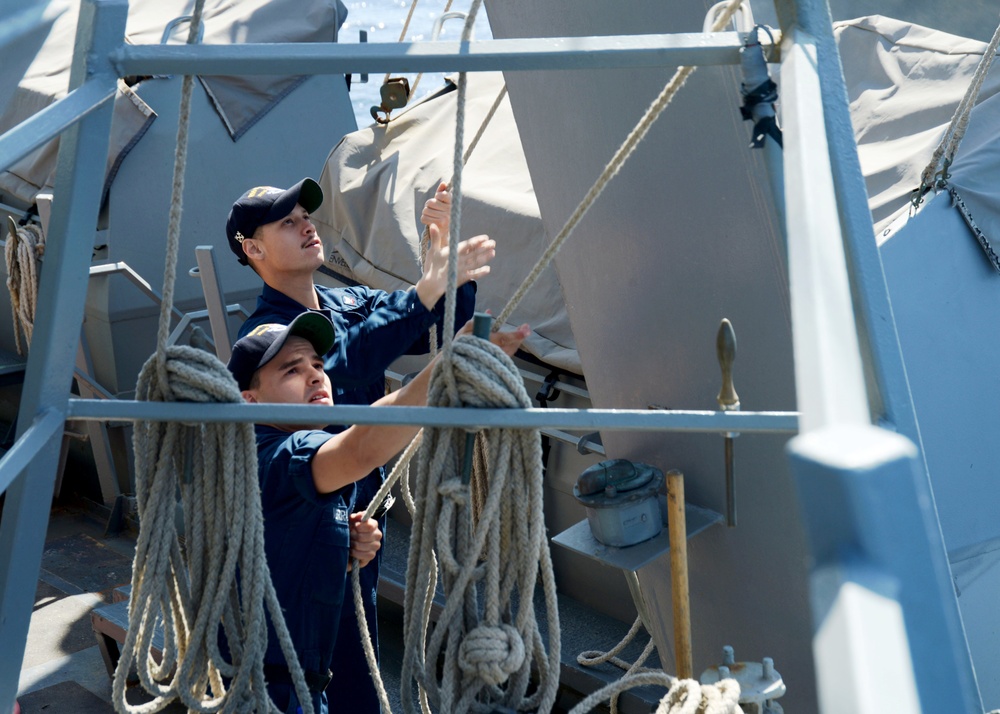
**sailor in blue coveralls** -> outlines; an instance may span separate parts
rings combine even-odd
[[[416,426],[354,426],[349,429],[256,425],[260,485],[265,529],[265,551],[276,593],[310,690],[315,713],[379,711],[378,700],[358,710],[356,690],[372,682],[361,650],[350,663],[339,649],[343,636],[342,610],[352,609],[350,589],[345,588],[349,559],[357,559],[362,567],[374,560],[380,546],[381,532],[377,520],[364,521],[350,510],[355,502],[357,483],[403,448],[416,433]],[[289,325],[269,324],[259,326],[235,343],[229,364],[246,402],[334,404],[323,357],[335,343],[335,326],[320,313],[313,311],[298,315]],[[283,713],[296,714],[299,703],[283,665],[284,657],[269,621],[269,640],[264,662],[269,694]],[[375,405],[416,406],[426,404],[430,364],[405,386],[377,401]],[[490,336],[507,354],[513,354],[529,332],[526,324],[515,331]],[[358,679],[326,692],[328,683],[339,666],[357,672]],[[470,332],[471,321],[461,331]]]
[[[341,404],[371,404],[384,394],[384,371],[399,355],[427,353],[429,347],[427,335],[430,325],[442,323],[447,272],[450,195],[442,184],[434,198],[426,203],[420,221],[434,228],[423,274],[414,289],[389,293],[364,287],[333,289],[313,284],[313,272],[324,263],[324,247],[308,215],[322,203],[323,192],[315,181],[307,177],[288,189],[261,187],[250,189],[234,203],[227,222],[227,237],[231,248],[241,263],[250,265],[265,282],[256,310],[239,330],[241,338],[263,324],[286,324],[307,309],[325,315],[334,326],[335,342],[323,355],[325,370],[332,382],[334,400]],[[378,712],[378,699],[364,660],[354,609],[350,601],[338,611],[340,637],[336,644],[332,684],[339,697],[350,692],[343,711]],[[455,328],[470,319],[475,307],[475,279],[489,273],[488,263],[495,253],[495,242],[481,235],[459,243],[459,281]],[[370,635],[377,651],[377,628],[375,610],[379,557],[360,574]],[[353,487],[343,503],[347,513],[364,510],[382,484],[381,463],[366,480]],[[271,668],[271,679],[282,678],[280,658]]]

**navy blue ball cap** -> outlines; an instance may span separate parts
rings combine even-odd
[[[299,315],[287,326],[273,323],[260,325],[235,343],[227,367],[235,377],[241,391],[248,389],[255,372],[264,366],[278,354],[290,336],[302,337],[312,344],[318,355],[323,356],[332,348],[335,338],[334,327],[330,320],[323,314],[316,312],[306,312]]]
[[[310,214],[323,203],[323,192],[317,182],[310,178],[304,178],[290,188],[284,189],[267,186],[254,187],[243,194],[233,205],[228,217],[226,228],[229,245],[241,264],[248,264],[242,245],[244,239],[251,238],[260,226],[282,219],[292,213],[296,205],[300,205]]]

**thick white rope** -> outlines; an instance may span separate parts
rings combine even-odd
[[[313,714],[311,699],[272,584],[264,553],[263,524],[253,427],[248,424],[186,424],[139,421],[135,425],[136,491],[140,529],[133,566],[128,631],[113,683],[113,703],[118,713],[153,714],[177,699],[191,712],[216,713],[279,712],[268,697],[262,661],[268,639],[264,607],[269,610],[304,711]],[[163,289],[156,351],[146,362],[137,381],[137,401],[242,402],[241,394],[231,374],[215,356],[193,347],[167,346],[178,255],[193,76],[183,77]],[[126,702],[125,684],[133,665],[152,701],[138,706]],[[180,491],[187,532],[183,548],[175,523],[176,494]],[[205,0],[196,0],[188,43],[196,42]],[[158,664],[152,655],[154,630],[161,625],[163,633],[162,659]],[[224,629],[233,662],[226,662],[219,650],[219,625]]]
[[[634,638],[643,626],[641,617],[637,617],[627,634],[610,650],[605,652],[594,650],[584,651],[578,654],[577,661],[580,665],[590,667],[605,663],[609,663],[623,670],[622,680],[629,680],[634,675],[649,672],[660,672],[658,669],[647,668],[642,666],[655,649],[655,644],[651,636],[637,659],[632,663],[617,657]],[[610,696],[610,706],[611,714],[618,714],[618,698],[621,692],[617,692]]]
[[[384,714],[391,714],[391,705],[381,675],[368,628],[367,617],[364,607],[364,595],[361,589],[360,578],[360,563],[356,560],[352,560],[352,588],[356,617],[362,644],[369,670]],[[422,429],[408,445],[397,461],[392,471],[373,498],[364,513],[362,519],[367,520],[373,517],[375,511],[387,496],[393,485],[399,480],[404,502],[411,515],[416,511],[416,505],[409,489],[408,478],[409,463],[419,447],[423,433]]]
[[[558,688],[560,640],[554,576],[544,528],[540,437],[536,430],[489,430],[480,434],[480,451],[489,462],[490,483],[478,485],[485,495],[483,507],[474,523],[470,487],[459,475],[466,440],[464,431],[425,428],[418,461],[415,500],[420,506],[414,515],[404,603],[405,648],[402,677],[404,711],[414,712],[409,690],[416,681],[422,711],[456,712],[491,711],[495,706],[551,711]],[[529,407],[530,403],[521,376],[510,358],[488,341],[469,336],[454,340],[449,329],[444,336],[443,354],[432,372],[428,405]],[[463,152],[466,75],[459,74],[449,246],[449,264],[444,325],[454,324],[462,169],[468,155]],[[538,628],[533,597],[540,572],[549,624],[548,656]],[[436,591],[439,563],[447,603],[432,634],[429,630],[430,613]],[[468,41],[481,1],[473,0],[461,39]],[[528,690],[533,673],[539,684],[530,696]],[[437,674],[438,660],[444,661],[441,680]]]
[[[271,581],[263,551],[263,521],[257,475],[255,439],[251,424],[187,424],[164,422],[137,422],[134,440],[136,459],[136,493],[140,524],[133,569],[128,631],[112,688],[115,711],[142,714],[158,711],[176,699],[192,712],[256,712],[277,711],[268,699],[263,671],[263,657],[267,644],[265,601],[294,672],[297,662]],[[223,364],[207,351],[185,346],[173,346],[165,355],[169,383],[160,383],[155,355],[148,359],[139,376],[136,399],[142,401],[241,402],[240,391]],[[134,663],[144,689],[155,697],[152,702],[134,707],[125,701],[126,680]],[[163,623],[163,660],[158,665],[150,654],[156,625]],[[175,523],[176,493],[180,492],[186,531],[183,547]],[[218,628],[223,623],[233,663],[226,662],[219,651]],[[310,706],[303,679],[302,692]],[[237,568],[239,572],[239,595],[237,599]]]
[[[986,76],[1000,46],[1000,24],[983,54],[971,81],[929,163],[922,173],[920,186],[913,200],[918,204],[926,192],[947,179],[947,175],[942,175],[939,182],[937,175],[940,170],[943,174],[947,173],[966,131],[971,111],[975,104]]]
[[[16,350],[19,355],[24,355],[30,345],[37,306],[38,294],[38,283],[42,257],[44,253],[44,237],[41,227],[33,224],[28,224],[17,228],[16,233],[10,234],[5,245],[5,256],[7,271],[7,285],[11,298],[11,302]],[[21,337],[22,331],[24,335],[24,343]]]
[[[648,132],[652,125],[695,70],[695,66],[680,66],[617,151],[546,251],[497,317],[494,326],[494,330],[506,322],[523,297],[530,289],[555,256],[574,229]],[[726,26],[740,7],[743,0],[730,0],[724,11],[720,12],[711,29],[716,33]]]
[[[643,686],[660,686],[668,688],[668,692],[658,704],[654,714],[744,714],[739,704],[740,687],[736,679],[726,679],[714,684],[702,684],[692,679],[678,679],[662,672],[646,672],[633,676],[629,681],[621,680],[611,683],[592,693],[582,700],[571,710],[569,714],[584,714],[591,711],[601,702],[632,687]]]
[[[551,711],[557,693],[560,655],[559,629],[554,577],[544,528],[540,438],[537,431],[492,429],[482,432],[490,469],[488,489],[480,518],[473,524],[470,488],[460,475],[466,433],[462,430],[425,428],[417,465],[415,499],[421,506],[415,515],[408,562],[404,607],[405,648],[402,678],[405,695],[415,680],[420,690],[423,711],[457,712],[490,711],[498,705],[517,710]],[[531,406],[522,378],[511,359],[491,342],[465,335],[452,341],[451,372],[443,359],[434,367],[428,400],[430,406],[524,408]],[[548,655],[538,628],[533,596],[540,575],[549,628]],[[428,616],[436,592],[438,563],[446,602],[436,627],[430,632]],[[403,696],[404,711],[414,712],[412,698]],[[537,675],[537,688],[528,695],[532,674]],[[440,680],[437,674],[438,661],[444,662]]]

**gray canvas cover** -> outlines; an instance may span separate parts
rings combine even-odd
[[[885,229],[895,217],[907,211],[910,192],[919,186],[921,176],[970,83],[987,45],[982,42],[881,16],[872,16],[836,23],[835,30],[844,69],[862,170],[866,179],[876,233]],[[987,101],[1000,90],[1000,74],[995,70],[987,75],[971,117],[967,137],[958,151],[950,183],[975,204],[974,212],[985,217],[997,211],[997,189],[990,172],[982,170],[982,164],[995,161],[1000,145],[976,128],[991,126]]]
[[[424,204],[442,180],[450,182],[453,172],[457,90],[436,94],[395,117],[387,127],[373,125],[345,137],[330,153],[320,180],[326,199],[313,217],[326,244],[330,268],[350,279],[385,290],[406,289],[420,278],[419,241],[424,227],[418,222]],[[499,313],[539,259],[550,241],[544,230],[509,103],[504,99],[463,168],[462,185],[461,238],[486,233],[497,241],[497,252],[490,275],[479,282],[477,309]],[[529,352],[550,365],[579,374],[581,369],[555,269],[549,266],[509,320],[514,326],[528,321],[534,331],[524,345]],[[465,115],[466,147],[480,130],[504,83],[501,73],[469,73]]]
[[[333,41],[347,13],[340,0],[206,0],[203,18],[203,44],[222,44]],[[58,16],[47,39],[29,66],[0,118],[0,134],[27,119],[67,94],[80,0],[51,0],[49,13]],[[266,111],[302,81],[299,77],[250,76],[201,78],[202,84],[232,138],[236,140]],[[116,99],[108,168],[109,182],[125,153],[140,137],[155,113],[141,101],[142,82],[130,88],[120,81]],[[0,173],[0,190],[11,200],[31,204],[39,191],[52,185],[58,142],[54,140]],[[194,0],[132,0],[129,5],[125,41],[134,44],[159,44],[172,20],[192,14]],[[176,23],[165,40],[169,43],[183,43],[187,40],[188,22]]]

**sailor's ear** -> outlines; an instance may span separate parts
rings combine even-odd
[[[246,255],[248,259],[259,259],[262,255],[261,249],[256,239],[252,238],[247,238],[242,242],[241,246],[245,255]]]
[[[256,403],[257,401],[253,392],[249,390],[245,390],[241,392],[241,394],[244,400],[249,403]]]

